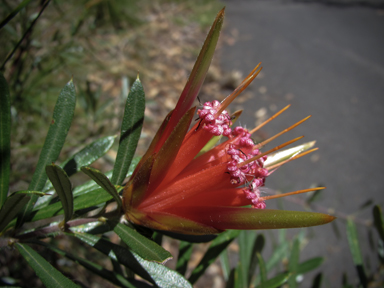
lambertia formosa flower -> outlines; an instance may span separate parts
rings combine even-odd
[[[260,71],[259,64],[229,96],[220,103],[219,101],[205,102],[197,112],[198,118],[193,127],[188,129],[195,117],[196,107],[191,108],[197,96],[210,64],[222,26],[224,15],[224,8],[218,14],[210,30],[186,85],[174,110],[169,113],[161,125],[148,150],[142,158],[125,187],[123,194],[123,203],[125,215],[128,221],[148,228],[185,234],[200,235],[219,233],[227,229],[265,229],[303,227],[324,224],[334,220],[333,216],[317,213],[265,209],[265,200],[324,188],[307,189],[283,194],[263,196],[260,193],[267,177],[282,165],[315,150],[307,150],[313,146],[314,141],[286,150],[282,154],[276,151],[302,138],[297,138],[264,152],[260,150],[264,145],[305,121],[309,116],[262,143],[255,144],[251,137],[254,132],[288,108],[284,108],[258,127],[250,131],[242,127],[232,127],[234,123],[240,115],[240,111],[231,115],[224,109],[250,84]]]

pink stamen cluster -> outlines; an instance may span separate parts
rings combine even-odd
[[[231,177],[231,184],[236,185],[240,185],[246,183],[247,177],[260,178],[265,178],[268,174],[268,170],[262,167],[267,157],[265,156],[262,157],[245,165],[240,166],[243,162],[256,156],[262,153],[257,149],[251,150],[249,154],[247,154],[236,145],[234,144],[230,144],[226,153],[231,156],[231,160],[227,164],[227,170]]]
[[[229,127],[232,125],[231,118],[227,111],[225,109],[219,116],[215,116],[220,108],[220,101],[215,100],[211,102],[205,102],[202,109],[200,109],[196,112],[201,120],[201,124],[206,124],[203,125],[203,129],[207,130],[213,134],[213,135],[218,136],[223,135],[229,137],[231,136],[232,129]]]
[[[265,179],[268,174],[268,170],[264,168],[264,162],[267,158],[267,156],[262,157],[245,165],[239,166],[245,161],[262,153],[258,149],[254,149],[254,143],[248,130],[242,127],[237,127],[232,130],[230,127],[232,125],[231,118],[225,109],[218,117],[217,114],[221,105],[219,101],[215,100],[211,102],[205,102],[202,108],[197,111],[201,122],[200,125],[203,125],[203,129],[207,130],[216,136],[223,135],[231,139],[236,138],[228,147],[227,154],[230,155],[231,159],[227,164],[227,170],[230,175],[230,184],[238,186],[246,183],[247,187],[243,189],[246,198],[250,200],[253,208],[260,209],[264,209],[266,206],[265,202],[261,200],[259,187],[264,186]],[[249,178],[253,181],[248,182]]]
[[[247,154],[243,151],[236,146],[238,145],[230,144],[226,153],[231,156],[231,161],[228,162],[227,170],[231,177],[230,183],[234,185],[238,185],[242,184],[247,180],[247,176],[252,176],[256,171],[258,167],[256,161],[253,161],[245,165],[238,167],[241,163],[257,155],[259,151],[257,149],[253,151],[249,154]]]
[[[246,198],[250,200],[253,208],[260,209],[264,209],[266,206],[264,201],[260,200],[260,192],[258,188],[264,185],[265,179],[268,175],[268,170],[264,168],[264,162],[267,158],[266,155],[245,165],[240,166],[241,163],[262,153],[258,149],[254,149],[254,143],[250,136],[251,136],[245,128],[241,127],[237,127],[232,131],[232,136],[237,137],[236,144],[230,144],[226,153],[231,156],[231,160],[228,162],[227,170],[231,177],[230,182],[234,185],[239,185],[247,183],[247,188],[243,189]],[[252,178],[251,183],[247,182],[247,178]]]
[[[238,145],[241,147],[252,148],[254,145],[254,143],[252,139],[251,140],[251,135],[248,131],[248,130],[240,126],[237,127],[232,130],[232,136],[236,137],[240,136],[238,141]]]
[[[253,208],[258,209],[265,209],[266,207],[265,201],[261,200],[260,195],[260,190],[257,188],[264,186],[265,177],[263,178],[257,178],[253,180],[250,184],[247,189],[243,189],[244,192],[247,199],[251,200],[252,206]]]

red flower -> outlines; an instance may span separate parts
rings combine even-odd
[[[196,108],[191,107],[197,96],[206,74],[215,48],[224,17],[224,8],[217,16],[209,33],[187,83],[174,110],[169,113],[160,127],[148,150],[139,163],[124,190],[123,199],[126,218],[131,222],[154,229],[197,235],[218,233],[228,229],[265,229],[313,226],[327,223],[333,220],[333,216],[318,213],[274,210],[265,209],[265,200],[273,198],[316,190],[324,188],[307,189],[284,194],[262,197],[260,191],[264,185],[266,177],[283,164],[313,151],[301,152],[312,146],[314,141],[288,151],[283,162],[278,154],[272,161],[266,160],[269,154],[303,138],[299,137],[263,153],[259,150],[263,145],[305,121],[308,117],[262,143],[255,144],[251,138],[251,134],[284,111],[288,106],[283,109],[261,125],[250,131],[240,127],[232,128],[233,122],[242,112],[229,115],[225,109],[253,80],[261,70],[258,65],[245,79],[237,89],[221,103],[217,101],[205,102],[197,112],[199,121],[189,130]],[[215,147],[212,147],[220,137],[228,139]],[[249,204],[253,208],[244,208]]]

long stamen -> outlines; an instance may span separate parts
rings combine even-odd
[[[220,115],[237,96],[245,89],[249,86],[249,85],[256,77],[260,72],[262,68],[261,66],[260,69],[256,70],[260,65],[262,63],[259,63],[254,69],[243,81],[229,96],[225,98],[220,107],[216,115]]]
[[[319,149],[317,148],[313,148],[313,149],[303,152],[291,158],[276,164],[269,166],[263,166],[269,170],[274,169],[274,168],[279,167],[289,162],[297,159],[315,151]]]
[[[272,195],[268,196],[260,197],[261,202],[262,201],[279,198],[294,195],[304,193],[312,191],[314,191],[326,189],[326,187],[317,187],[315,188],[311,188],[307,189],[299,190],[292,192],[285,193],[281,194]]]
[[[251,131],[248,133],[252,134],[258,130],[271,121],[281,114],[291,106],[290,104],[288,105],[282,109],[265,121],[256,127]]]
[[[301,124],[307,120],[312,116],[310,115],[305,118],[294,124],[288,128],[287,128],[279,133],[260,143],[255,146],[255,148],[259,148],[266,145],[268,143],[272,141],[283,134],[293,129]]]
[[[243,162],[239,163],[238,168],[239,166],[239,168],[248,164],[270,153],[280,149],[293,143],[303,138],[305,136],[302,136],[298,137],[285,143],[275,147],[263,153],[259,154],[258,155]]]
[[[246,76],[248,77],[245,77],[243,81],[240,83],[242,84],[250,77],[253,75],[253,74],[257,69],[260,65],[262,63],[260,63]]]

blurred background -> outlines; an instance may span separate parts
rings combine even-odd
[[[12,168],[11,191],[26,189],[43,143],[57,96],[67,81],[73,76],[79,102],[61,161],[99,137],[118,134],[125,98],[130,85],[139,73],[146,93],[147,103],[145,123],[138,155],[143,153],[163,118],[173,107],[184,85],[208,30],[217,12],[226,5],[226,19],[219,46],[200,96],[201,102],[222,99],[233,90],[257,63],[262,62],[263,70],[254,82],[232,106],[231,110],[244,109],[240,124],[252,128],[288,104],[293,104],[289,110],[261,130],[256,137],[263,139],[270,137],[310,114],[312,118],[289,134],[272,142],[267,149],[304,134],[307,141],[316,140],[319,151],[285,166],[268,178],[267,186],[275,191],[286,192],[321,185],[328,187],[324,192],[268,202],[268,208],[295,210],[311,210],[333,214],[339,218],[330,225],[301,230],[295,229],[284,232],[265,232],[267,243],[263,256],[266,260],[272,253],[278,238],[284,237],[289,241],[299,233],[303,233],[301,261],[316,256],[324,256],[325,260],[322,266],[302,279],[301,287],[309,287],[313,277],[320,272],[324,274],[323,287],[342,287],[343,282],[358,283],[358,278],[346,237],[346,219],[352,219],[357,224],[366,272],[374,279],[383,278],[382,261],[376,256],[377,236],[372,226],[372,208],[374,204],[383,206],[384,198],[382,194],[384,153],[382,149],[384,118],[384,1],[333,0],[325,1],[288,1],[215,0],[161,1],[84,0],[29,1],[16,17],[0,30],[0,65],[10,86],[12,99]],[[217,262],[206,276],[197,283],[196,287],[224,287],[220,266]],[[3,251],[0,255],[0,277],[20,269],[21,264]],[[0,20],[4,19],[23,1],[3,0],[0,4]],[[107,156],[97,162],[96,168],[105,171],[111,170],[116,149],[112,149]],[[93,287],[109,287],[97,279],[90,278],[83,281]],[[20,277],[32,284],[33,272],[23,271]],[[204,246],[193,255],[197,260],[204,254]],[[176,244],[170,240],[167,245],[170,250]],[[72,183],[81,183],[83,179],[73,178]],[[86,247],[66,247],[80,250]],[[235,243],[230,249],[237,250]]]

